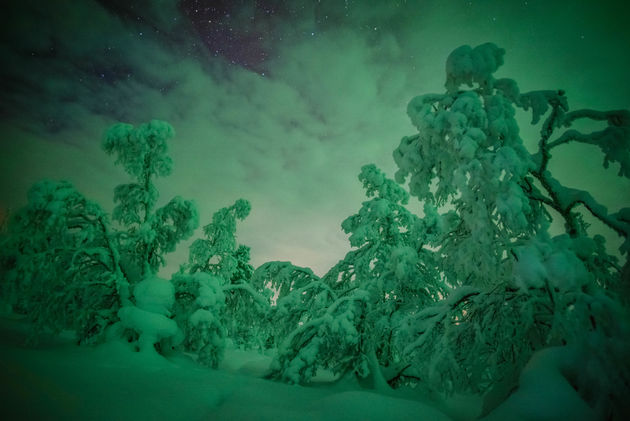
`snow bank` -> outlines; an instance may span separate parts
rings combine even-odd
[[[261,358],[253,354],[242,353],[225,359],[232,362],[239,373],[203,368],[179,353],[168,359],[144,353],[133,353],[126,342],[110,341],[96,348],[76,347],[70,337],[63,343],[48,344],[36,350],[25,349],[19,345],[30,327],[24,322],[20,322],[20,331],[14,331],[15,323],[0,319],[0,360],[10,375],[0,376],[0,387],[3,392],[3,415],[8,419],[114,420],[122,421],[130,420],[238,420],[242,421],[349,420],[422,420],[441,421],[450,419],[430,406],[414,400],[401,399],[358,390],[340,390],[334,385],[315,387],[291,386],[244,375],[242,368],[257,363],[248,359]]]
[[[487,421],[501,421],[505,420],[520,421],[568,420],[577,421],[588,421],[597,419],[593,410],[584,402],[571,384],[569,380],[575,367],[579,366],[576,355],[571,348],[563,347],[546,348],[536,353],[524,369],[521,375],[518,389],[503,403],[482,420]]]
[[[298,420],[307,421],[344,421],[351,420],[374,421],[390,420],[405,421],[447,421],[451,419],[435,408],[416,401],[394,398],[374,393],[361,391],[346,391],[338,393],[328,393],[324,390],[276,384],[271,384],[267,388],[254,391],[249,389],[253,384],[239,391],[244,399],[228,399],[217,411],[213,412],[210,419],[226,419],[268,421]]]

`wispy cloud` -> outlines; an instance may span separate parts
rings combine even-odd
[[[197,200],[204,224],[215,210],[241,197],[251,200],[254,209],[239,231],[241,241],[251,246],[255,264],[276,258],[314,267],[320,274],[341,257],[349,247],[339,228],[340,221],[358,209],[364,197],[356,177],[362,164],[374,162],[392,176],[395,169],[391,154],[402,136],[414,132],[405,114],[407,101],[417,94],[442,90],[445,56],[458,45],[493,41],[509,50],[502,75],[517,78],[524,90],[563,87],[577,104],[595,101],[594,106],[617,108],[629,106],[630,88],[624,81],[629,65],[625,54],[630,32],[612,8],[599,8],[585,3],[568,10],[536,0],[523,4],[420,1],[382,2],[279,2],[277,15],[251,22],[255,2],[244,1],[233,17],[242,35],[247,30],[271,35],[262,45],[270,54],[262,72],[230,64],[229,58],[214,55],[173,1],[103,2],[61,0],[13,3],[4,15],[0,51],[6,64],[0,71],[3,96],[1,110],[0,205],[5,208],[23,204],[25,191],[36,178],[68,178],[88,195],[111,207],[111,189],[126,177],[99,149],[101,132],[116,120],[140,123],[156,117],[171,122],[178,133],[171,146],[175,164],[173,176],[158,182],[164,201],[176,193]],[[614,179],[604,193],[617,206],[627,183]],[[570,154],[572,160],[586,160],[592,157]],[[562,168],[575,167],[575,162],[564,162]]]

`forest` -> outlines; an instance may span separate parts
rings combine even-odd
[[[204,221],[191,198],[173,197],[161,207],[155,182],[173,171],[168,142],[176,135],[170,123],[158,120],[136,125],[119,123],[105,130],[101,149],[129,175],[129,182],[114,187],[114,212],[109,214],[66,181],[41,180],[30,188],[27,205],[12,213],[2,228],[0,240],[0,298],[8,312],[25,317],[31,327],[28,343],[35,347],[43,334],[73,331],[77,346],[98,347],[116,340],[128,344],[129,353],[163,358],[184,353],[200,366],[216,370],[231,349],[249,350],[273,356],[264,378],[269,381],[308,386],[319,373],[330,372],[334,382],[352,378],[362,389],[386,394],[396,389],[429,396],[480,395],[486,419],[505,419],[505,404],[525,388],[527,367],[537,356],[554,355],[562,381],[589,412],[586,419],[621,420],[630,417],[630,333],[629,329],[630,265],[630,207],[610,211],[588,191],[565,186],[552,173],[550,164],[569,142],[589,145],[605,170],[630,179],[630,110],[570,109],[568,92],[553,89],[521,92],[515,80],[493,76],[503,63],[505,50],[488,42],[475,47],[460,46],[446,58],[445,92],[415,96],[406,111],[417,132],[403,137],[392,155],[398,169],[392,178],[371,163],[356,170],[366,198],[340,225],[353,248],[320,278],[311,269],[276,260],[252,267],[249,247],[238,242],[236,225],[254,211],[245,198],[229,204]],[[157,275],[179,243],[191,239],[200,225],[203,235],[192,242],[186,259],[169,280]],[[526,149],[515,115],[527,111],[539,135],[534,152]],[[600,226],[622,242],[618,251],[608,245]],[[414,214],[409,200],[420,202],[423,211]]]

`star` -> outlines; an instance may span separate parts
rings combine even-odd
[[[216,1],[212,7],[200,8],[200,2],[192,0],[185,0],[180,3],[180,8],[189,20],[204,46],[213,57],[223,57],[229,63],[257,72],[262,72],[267,70],[265,62],[269,51],[269,29],[268,20],[273,18],[275,9],[267,5],[265,1],[255,2],[253,10],[247,15],[239,14],[239,2]]]

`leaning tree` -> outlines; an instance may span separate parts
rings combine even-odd
[[[604,154],[604,166],[618,165],[618,176],[630,178],[630,113],[626,110],[600,111],[585,109],[570,111],[564,90],[546,90],[521,93],[515,80],[493,76],[503,63],[504,50],[489,42],[474,48],[465,45],[454,50],[446,61],[446,93],[417,96],[408,104],[408,114],[419,133],[403,138],[394,153],[398,183],[408,183],[410,193],[422,202],[437,206],[444,219],[443,232],[432,245],[440,257],[440,271],[453,291],[445,299],[409,317],[405,322],[405,356],[411,360],[414,376],[442,391],[505,392],[512,387],[521,368],[535,350],[552,345],[572,344],[590,350],[587,359],[600,363],[607,358],[618,358],[619,370],[608,370],[602,375],[614,380],[596,387],[581,382],[585,396],[593,400],[614,400],[628,391],[629,371],[620,354],[626,346],[611,345],[623,338],[624,320],[619,295],[628,291],[628,260],[630,224],[630,207],[612,213],[587,191],[565,186],[551,171],[552,157],[568,143],[584,143],[598,148]],[[606,250],[604,237],[590,229],[583,216],[588,213],[623,239],[621,263]],[[536,149],[529,152],[519,132],[516,110],[531,112],[531,123],[540,127]],[[577,121],[596,122],[604,126],[585,133],[573,127]],[[553,237],[549,232],[551,223],[563,224],[565,233]],[[626,387],[609,387],[616,382]],[[595,342],[608,346],[592,347]]]
[[[167,122],[155,120],[135,127],[128,124],[116,124],[106,131],[103,140],[103,149],[116,157],[116,163],[121,165],[134,181],[115,187],[114,196],[113,224],[106,213],[95,203],[87,199],[68,182],[40,181],[29,190],[27,205],[12,216],[2,240],[1,262],[3,274],[2,294],[15,310],[29,316],[35,324],[34,336],[47,329],[57,332],[63,329],[77,330],[79,343],[103,341],[106,327],[117,326],[137,340],[138,348],[150,350],[162,339],[175,336],[178,332],[170,310],[173,299],[172,284],[156,277],[157,269],[165,263],[165,255],[174,250],[177,243],[191,235],[198,224],[196,209],[193,202],[176,197],[163,206],[156,209],[158,193],[153,181],[156,177],[169,175],[172,166],[168,151],[168,141],[175,133]]]
[[[300,300],[298,305],[292,302],[290,313],[294,314],[308,308],[308,317],[295,327],[280,345],[271,376],[297,383],[309,381],[320,368],[329,369],[340,376],[353,375],[367,388],[386,388],[397,381],[404,366],[396,339],[396,328],[402,320],[443,295],[445,291],[436,268],[433,251],[426,247],[428,239],[435,230],[436,220],[422,220],[405,208],[409,196],[400,185],[388,178],[375,165],[365,165],[359,176],[368,197],[357,214],[348,217],[342,224],[342,230],[351,235],[349,239],[353,249],[326,274],[321,282],[316,280],[296,289],[299,295],[288,294],[286,298],[314,298],[308,301]]]
[[[57,333],[64,329],[75,329],[79,343],[93,343],[101,340],[106,327],[118,321],[117,312],[120,307],[129,303],[129,285],[121,270],[119,253],[111,234],[108,217],[97,204],[87,199],[68,182],[40,181],[29,189],[27,205],[13,214],[7,226],[7,231],[0,241],[0,265],[2,269],[1,296],[15,312],[25,314],[34,325],[30,339],[34,343],[45,330]]]

